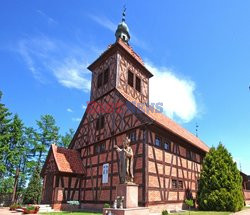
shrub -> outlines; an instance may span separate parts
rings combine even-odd
[[[32,211],[36,209],[36,207],[34,206],[28,206],[25,208],[29,211]]]
[[[21,205],[20,205],[16,203],[15,203],[11,205],[9,209],[12,211],[18,209],[16,208],[21,208]]]
[[[26,214],[37,214],[39,210],[39,206],[36,206],[30,205],[25,208],[23,208],[23,213]]]
[[[194,203],[192,199],[186,199],[185,202],[186,205],[190,207],[189,208],[194,206]]]
[[[167,210],[163,210],[162,213],[162,215],[168,215],[169,214]]]
[[[189,215],[190,213],[190,208],[194,206],[194,202],[193,199],[187,199],[186,198],[185,203],[189,208]]]
[[[110,208],[110,204],[106,203],[105,203],[103,207],[104,208]]]
[[[244,203],[242,189],[242,179],[239,171],[236,164],[233,160],[231,155],[224,146],[220,143],[217,148],[212,147],[205,157],[203,161],[199,184],[198,194],[197,199],[198,205],[201,210],[228,211],[238,211],[242,209]]]

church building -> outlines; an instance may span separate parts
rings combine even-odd
[[[160,212],[165,209],[173,210],[183,208],[185,198],[192,196],[195,200],[198,187],[198,183],[202,160],[209,149],[207,145],[194,135],[163,114],[161,108],[149,106],[150,78],[154,78],[152,74],[146,67],[140,56],[134,51],[129,43],[130,37],[129,30],[125,20],[125,13],[115,33],[116,39],[115,43],[109,46],[88,68],[92,73],[90,101],[72,141],[68,149],[52,145],[41,173],[44,179],[42,199],[42,203],[51,204],[54,209],[66,210],[71,207],[82,208],[102,208],[105,203],[113,204],[116,193],[116,186],[119,182],[118,154],[114,147],[116,145],[121,146],[124,138],[129,136],[134,155],[133,167],[134,175],[134,182],[139,186],[138,199],[139,206],[148,207],[153,212]],[[71,205],[68,201],[78,201],[80,205]]]

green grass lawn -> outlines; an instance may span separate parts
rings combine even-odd
[[[71,215],[69,214],[76,215],[102,215],[102,213],[87,212],[53,212],[49,213],[40,213],[38,214],[49,215],[65,215],[63,214]]]
[[[191,211],[190,214],[193,215],[228,215],[233,213],[231,212],[221,212],[205,211]],[[175,213],[176,215],[180,214],[178,215],[189,215],[189,212],[185,212],[183,213]]]
[[[69,214],[76,215],[101,215],[101,213],[85,212],[55,212],[51,213],[41,213],[45,215],[45,214],[50,215],[65,215],[63,214],[71,215]],[[228,215],[232,213],[230,212],[209,212],[205,211],[207,212],[195,211],[191,211],[190,215]],[[173,213],[176,215],[189,215],[189,212],[185,212],[183,213]]]

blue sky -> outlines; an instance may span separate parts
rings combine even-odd
[[[194,0],[186,1],[119,1],[115,0],[69,1],[27,1],[12,1],[3,1],[0,10],[0,88],[4,94],[3,101],[13,113],[18,113],[27,125],[34,125],[35,120],[43,114],[53,114],[63,133],[70,128],[76,129],[83,114],[86,103],[89,99],[89,92],[91,73],[85,68],[95,59],[115,40],[114,31],[121,18],[121,12],[125,2],[127,6],[126,20],[131,32],[131,44],[136,52],[140,54],[147,66],[155,75],[150,82],[150,95],[151,101],[163,102],[165,113],[190,131],[195,133],[195,124],[199,125],[198,133],[200,138],[210,146],[217,145],[220,140],[233,155],[235,160],[240,163],[243,171],[250,174],[250,92],[248,88],[250,83],[250,1],[215,1],[203,1]]]

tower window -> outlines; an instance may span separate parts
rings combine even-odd
[[[97,88],[100,88],[102,85],[102,73],[98,75],[97,84]]]
[[[104,85],[108,83],[109,77],[109,69],[108,67],[105,71],[100,73],[97,78],[97,88],[99,88]]]
[[[136,76],[136,90],[139,92],[141,92],[141,79]]]
[[[109,79],[109,69],[106,69],[104,72],[104,78],[103,85],[107,84]]]
[[[128,84],[132,87],[134,87],[134,75],[129,69],[128,74]]]

